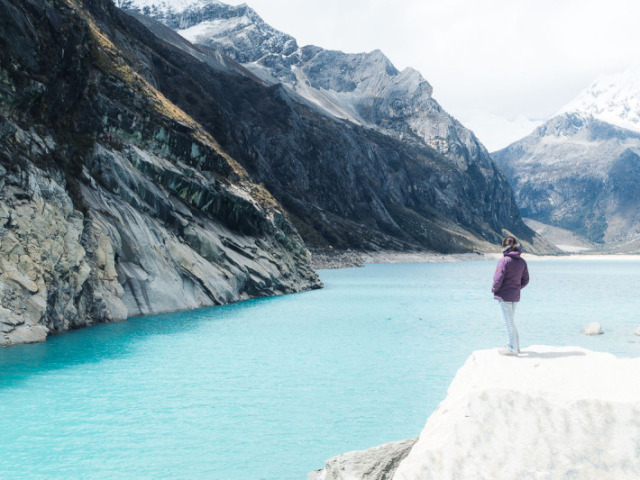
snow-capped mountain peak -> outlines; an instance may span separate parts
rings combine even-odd
[[[232,6],[216,0],[179,0],[177,9],[188,3],[184,11],[166,13],[163,9],[168,0],[122,0],[124,9],[147,15],[165,24],[191,43],[214,50],[230,58],[269,85],[281,84],[293,93],[331,116],[376,130],[397,138],[423,142],[443,154],[458,166],[464,166],[472,159],[492,169],[489,154],[473,134],[441,108],[433,96],[433,88],[416,69],[409,68],[399,71],[380,49],[365,53],[345,53],[310,45],[300,47],[294,38],[270,26],[252,9],[246,5]]]
[[[160,13],[167,14],[179,14],[190,8],[197,9],[212,4],[219,4],[219,0],[114,0],[117,7],[135,9],[141,11],[148,11],[157,15]]]
[[[599,76],[588,88],[579,93],[578,97],[561,109],[556,115],[571,114],[577,114],[581,116],[591,116],[599,120],[633,131],[640,132],[640,65],[636,65],[623,72]]]

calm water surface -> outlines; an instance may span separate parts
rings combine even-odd
[[[80,330],[50,339],[44,344],[0,348],[0,478],[22,479],[119,478],[254,479],[305,479],[308,472],[323,465],[324,460],[339,453],[417,436],[431,412],[444,397],[453,375],[473,350],[502,346],[503,334],[498,307],[489,292],[495,261],[442,264],[372,265],[363,268],[320,272],[326,287],[322,290],[184,313],[158,315]],[[532,283],[525,291],[516,318],[522,344],[578,345],[628,356],[640,355],[640,344],[634,332],[640,324],[640,261],[530,261]],[[600,321],[607,334],[588,338],[578,333],[589,321]]]

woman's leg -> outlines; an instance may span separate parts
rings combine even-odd
[[[517,302],[506,302],[500,301],[507,338],[507,344],[506,348],[509,353],[519,353],[519,339],[516,327],[514,321],[515,307],[516,309]]]

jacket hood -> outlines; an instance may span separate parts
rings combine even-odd
[[[505,253],[512,251],[521,251],[521,247],[520,244],[516,243],[517,244],[507,246],[502,248],[502,252]]]
[[[516,244],[517,245],[510,246],[503,249],[503,255],[505,256],[518,257],[522,254],[522,249],[521,251],[520,245]]]

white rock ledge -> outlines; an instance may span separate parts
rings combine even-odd
[[[620,480],[640,478],[640,382],[636,381],[640,366],[640,358],[628,359],[575,347],[532,346],[523,351],[520,357],[505,357],[492,350],[474,352],[458,372],[449,388],[447,397],[430,417],[417,443],[399,466],[393,478],[397,480],[456,479],[611,479]]]
[[[554,480],[558,479],[601,480],[636,480],[640,478],[640,382],[636,381],[640,366],[640,358],[621,358],[576,347],[531,346],[518,357],[505,357],[492,350],[474,352],[459,371],[450,386],[446,397],[429,419],[417,442],[407,456],[406,450],[411,444],[398,443],[338,456],[328,462],[324,469],[308,475],[313,480],[469,480]]]

